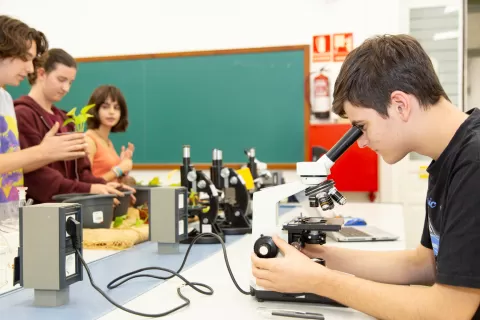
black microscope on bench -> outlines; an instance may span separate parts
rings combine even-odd
[[[219,197],[218,190],[210,179],[206,176],[204,172],[195,169],[190,162],[190,146],[186,145],[183,148],[183,162],[180,169],[181,181],[181,186],[186,187],[189,192],[189,196],[192,200],[192,204],[188,200],[189,206],[188,211],[189,217],[197,216],[199,220],[199,230],[195,229],[188,233],[188,238],[180,242],[184,244],[189,244],[198,234],[207,232],[216,234],[224,241],[225,237],[223,232],[219,226],[217,220],[219,208]],[[207,236],[197,239],[196,244],[206,244],[221,243],[218,239],[212,236],[208,237]],[[206,194],[208,199],[201,199]]]
[[[248,161],[246,167],[248,167],[251,173],[254,183],[254,189],[250,193],[250,203],[253,199],[253,193],[262,189],[273,186],[279,185],[285,183],[282,172],[280,171],[275,171],[267,170],[267,165],[256,158],[256,151],[254,147],[249,149],[245,149],[244,152],[248,157]],[[250,205],[247,211],[247,215],[248,219],[252,220],[252,209]],[[295,201],[289,198],[289,202]],[[294,199],[293,197],[290,198]]]
[[[220,208],[224,210],[225,218],[219,224],[225,235],[236,235],[250,233],[252,232],[250,221],[246,217],[250,202],[250,194],[246,186],[244,179],[233,168],[223,167],[223,151],[218,149],[213,149],[212,160],[212,165],[210,169],[210,176],[213,183],[222,193],[220,204]]]

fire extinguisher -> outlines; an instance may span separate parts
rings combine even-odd
[[[310,105],[312,114],[318,119],[329,119],[330,115],[330,111],[331,105],[330,100],[329,79],[326,73],[325,68],[321,68],[318,74],[314,76],[311,86],[312,90],[311,89],[312,95]]]

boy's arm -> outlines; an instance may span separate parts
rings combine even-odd
[[[86,147],[83,135],[77,134],[66,136],[55,136],[59,126],[57,123],[40,141],[39,145],[32,145],[15,152],[0,154],[0,174],[6,173],[21,169],[26,173],[30,172],[47,165],[52,162],[63,159],[73,159],[84,156]],[[23,146],[20,136],[20,146],[24,148],[25,142]]]
[[[329,275],[319,277],[314,293],[328,297],[343,304],[379,319],[472,319],[480,303],[480,289],[476,289],[435,284],[431,287],[415,286],[403,286],[379,283],[330,271],[324,268]]]
[[[328,268],[351,274],[361,278],[384,283],[395,284],[413,284],[430,285],[435,282],[435,262],[432,250],[420,245],[415,249],[410,250],[382,251],[359,250],[353,249],[336,247],[325,245],[307,245],[307,247],[301,251],[311,258],[321,258],[325,260]]]
[[[33,147],[29,148],[15,152],[0,154],[0,174],[6,173],[21,169],[23,168],[24,172],[28,172],[37,165],[49,162],[45,159],[44,159],[39,147]]]
[[[103,179],[104,178],[99,177],[95,177],[92,172],[90,162],[87,156],[86,157],[80,158],[77,161],[78,170],[80,181],[92,184],[105,184],[108,182]]]
[[[283,254],[283,258],[265,259],[252,255],[252,272],[256,279],[257,285],[268,290],[286,293],[312,293],[332,299],[344,305],[355,309],[380,319],[471,319],[479,306],[480,298],[480,289],[474,289],[436,284],[431,287],[395,285],[375,282],[332,270],[315,262],[281,239],[274,237],[275,242]]]
[[[27,149],[42,150],[47,150],[44,152],[38,152],[42,160],[38,163],[31,162],[27,167],[28,172],[24,177],[26,186],[28,186],[28,194],[33,198],[41,202],[50,202],[53,195],[67,193],[90,193],[91,184],[67,179],[58,171],[47,166],[39,167],[42,162],[49,158],[48,163],[55,161],[58,155],[47,151],[55,148],[64,148],[58,145],[54,145],[59,141],[71,141],[69,135],[65,135],[61,137],[56,137],[55,133],[58,127],[56,126],[50,130],[46,137],[41,136],[29,119],[26,114],[19,112],[17,116],[19,132],[19,140],[21,148],[28,152]]]

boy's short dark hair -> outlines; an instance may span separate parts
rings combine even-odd
[[[44,68],[46,73],[48,73],[55,70],[58,64],[77,69],[77,65],[75,59],[68,53],[64,49],[53,48],[45,52],[34,61],[34,65],[35,71],[28,75],[28,80],[31,85],[35,84],[37,77],[37,70],[40,68]]]
[[[33,42],[35,42],[37,47],[37,56],[42,55],[48,48],[48,41],[43,33],[35,29],[30,27],[25,23],[19,20],[6,15],[0,15],[0,59],[13,58],[19,58],[26,61],[27,59],[28,52]]]
[[[333,112],[344,118],[346,117],[344,106],[346,101],[355,106],[374,109],[383,117],[388,117],[388,108],[390,104],[390,94],[397,90],[413,95],[417,98],[421,106],[425,109],[439,101],[441,97],[449,99],[438,78],[430,58],[416,39],[408,35],[384,35],[368,39],[358,47],[350,52],[343,63],[335,84],[333,96]]]
[[[128,119],[128,113],[126,101],[120,89],[114,86],[110,85],[103,85],[96,88],[92,94],[88,102],[88,105],[95,104],[95,106],[89,112],[94,116],[87,119],[87,124],[89,129],[97,129],[101,124],[99,116],[98,111],[103,103],[110,97],[112,101],[117,102],[120,108],[121,114],[120,118],[117,124],[113,128],[112,126],[111,132],[125,132],[129,124]]]

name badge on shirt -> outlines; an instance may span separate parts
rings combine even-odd
[[[430,233],[430,235],[433,251],[436,258],[437,254],[438,256],[439,246],[440,237],[432,233]]]

